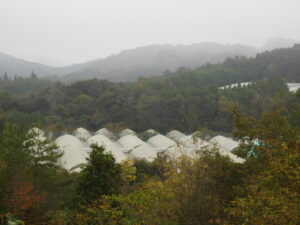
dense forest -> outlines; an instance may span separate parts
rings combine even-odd
[[[35,75],[28,79],[18,78],[11,80],[3,78],[0,82],[1,91],[0,100],[1,120],[24,124],[40,123],[46,129],[67,130],[81,126],[93,130],[106,126],[112,129],[123,127],[129,127],[140,132],[150,127],[162,132],[174,129],[190,132],[200,129],[205,129],[228,133],[232,132],[232,118],[231,111],[235,108],[246,114],[257,118],[277,102],[285,105],[285,110],[291,112],[295,109],[293,107],[298,100],[293,93],[289,93],[285,82],[300,82],[300,46],[296,44],[293,48],[279,49],[259,54],[254,58],[237,57],[227,59],[224,63],[215,65],[205,65],[198,69],[179,68],[176,73],[165,72],[163,76],[147,78],[141,78],[132,83],[115,83],[104,80],[95,79],[78,82],[68,85],[37,79]],[[246,81],[256,81],[252,86],[221,90],[217,88],[228,84]]]

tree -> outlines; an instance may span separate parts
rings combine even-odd
[[[30,77],[32,78],[30,79],[37,79],[37,76],[34,72],[33,70]]]
[[[300,188],[300,133],[298,127],[293,127],[288,121],[286,117],[282,114],[280,110],[276,109],[264,114],[261,118],[257,120],[239,115],[236,119],[236,127],[235,134],[244,137],[246,145],[253,150],[253,140],[259,140],[261,144],[255,147],[255,156],[246,160],[246,165],[250,168],[249,172],[245,178],[245,184],[239,187],[234,200],[231,206],[227,211],[230,217],[226,224],[237,224],[254,225],[258,224],[279,225],[283,224],[292,225],[297,224],[300,220]]]
[[[19,126],[11,124],[7,124],[0,132],[0,182],[0,214],[10,212],[14,213],[19,218],[30,224],[41,224],[40,221],[45,215],[43,206],[48,202],[48,197],[49,184],[54,183],[53,176],[50,176],[50,172],[55,173],[57,168],[57,159],[61,156],[61,152],[57,150],[56,146],[49,141],[39,133],[34,130],[28,130]],[[52,194],[52,198],[56,200],[55,195]],[[43,178],[46,174],[47,178]],[[52,203],[54,202],[51,198]]]
[[[110,154],[104,152],[105,148],[103,146],[99,147],[100,146],[92,145],[92,151],[88,160],[87,164],[81,172],[81,176],[79,178],[77,192],[81,199],[85,203],[90,203],[98,199],[103,195],[109,195],[118,193],[120,187],[122,182],[121,173],[121,165],[116,163],[114,157]]]
[[[7,81],[8,80],[8,76],[6,72],[5,71],[3,78],[4,81]]]

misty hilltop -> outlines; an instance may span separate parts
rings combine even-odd
[[[26,77],[33,71],[40,77],[51,77],[66,82],[71,82],[93,78],[106,79],[113,81],[133,81],[140,77],[148,77],[154,75],[159,75],[169,71],[173,72],[181,67],[196,68],[208,63],[222,63],[228,57],[242,56],[251,57],[262,51],[285,47],[292,47],[296,42],[292,40],[278,38],[267,41],[265,46],[261,48],[256,48],[251,46],[238,44],[234,45],[224,45],[215,43],[207,42],[189,45],[172,45],[168,44],[162,45],[154,45],[138,47],[134,49],[126,50],[103,59],[99,59],[79,64],[63,67],[53,67],[20,59],[4,54],[0,54],[0,74],[7,72],[10,77],[16,75]]]
[[[92,63],[84,69],[68,75],[61,79],[67,81],[82,80],[93,77],[115,81],[131,81],[136,79],[139,77],[145,77],[162,74],[166,71],[174,71],[181,67],[195,68],[207,63],[222,63],[226,58],[238,55],[248,56],[253,56],[257,53],[256,49],[250,46],[238,45],[224,45],[213,43],[200,43],[202,44],[184,45],[156,45],[146,46],[120,52],[119,54],[113,55],[103,60]]]
[[[29,61],[17,58],[0,52],[0,74],[2,75],[6,72],[10,78],[16,75],[22,77],[29,77],[33,70],[39,77],[52,76],[50,77],[57,76],[61,76],[80,70],[84,67],[90,63],[91,62],[75,64],[69,66],[61,67],[55,67],[46,65],[39,63]]]

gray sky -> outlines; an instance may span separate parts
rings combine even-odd
[[[92,59],[109,56],[122,50],[150,44],[189,44],[206,41],[216,42],[224,44],[238,43],[262,46],[267,39],[274,37],[282,37],[300,40],[300,0],[0,0],[0,52],[10,54],[18,57],[51,65],[63,65],[86,61]]]

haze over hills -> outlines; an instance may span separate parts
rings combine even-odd
[[[46,65],[39,63],[29,61],[17,58],[0,52],[0,71],[1,77],[5,72],[9,75],[7,76],[14,77],[12,76],[17,75],[21,77],[27,77],[31,75],[31,74],[33,70],[39,77],[52,76],[62,76],[82,69],[86,66],[90,64],[90,62],[75,64],[69,66],[61,67],[55,67]]]
[[[124,51],[116,55],[113,55],[103,60],[92,63],[83,70],[67,75],[62,79],[66,81],[82,80],[94,77],[108,79],[114,81],[132,81],[142,76],[143,77],[162,74],[165,70],[174,71],[181,67],[195,68],[207,63],[218,63],[223,62],[226,58],[238,55],[253,56],[258,52],[254,47],[241,45],[224,45],[213,43],[199,43],[201,44],[185,45],[152,45]]]
[[[277,38],[266,41],[266,45],[261,48],[256,48],[251,46],[238,44],[234,45],[225,45],[207,42],[203,43],[188,45],[153,45],[140,47],[133,49],[121,51],[119,54],[112,55],[104,59],[99,59],[83,63],[62,67],[53,67],[38,63],[31,62],[0,53],[0,74],[7,72],[10,77],[16,75],[24,77],[29,76],[33,70],[40,78],[46,76],[61,80],[65,82],[71,82],[79,80],[83,80],[95,77],[101,79],[107,79],[113,81],[131,81],[135,80],[139,77],[145,77],[162,74],[166,71],[174,71],[181,67],[195,68],[207,63],[220,63],[229,57],[233,57],[237,55],[251,57],[262,51],[285,47],[292,47],[297,42],[287,39]]]

